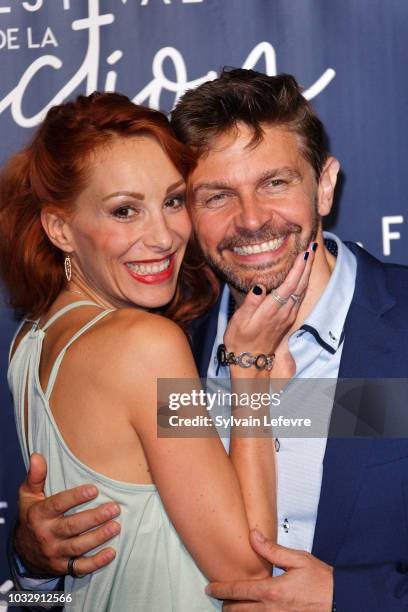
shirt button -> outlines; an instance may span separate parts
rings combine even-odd
[[[335,335],[330,331],[329,332],[329,336],[331,340],[333,343],[337,342],[337,339]]]
[[[289,523],[288,518],[285,518],[282,525],[283,530],[287,533],[289,532]]]
[[[279,452],[281,444],[280,443],[279,439],[277,438],[275,438],[275,451],[278,452]]]

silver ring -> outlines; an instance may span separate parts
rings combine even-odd
[[[288,301],[289,298],[284,298],[279,295],[275,289],[271,294],[273,299],[281,305],[285,305]]]
[[[292,299],[295,304],[299,303],[301,298],[301,296],[296,294],[291,294],[289,297]]]
[[[76,561],[78,557],[72,557],[68,560],[67,567],[67,574],[68,574],[74,578],[79,578],[80,576],[75,570],[75,561]]]

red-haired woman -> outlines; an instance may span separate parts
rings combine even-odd
[[[41,452],[48,462],[47,495],[90,481],[98,485],[100,501],[117,501],[121,507],[121,529],[116,541],[117,556],[111,564],[82,579],[73,577],[81,571],[81,559],[66,559],[71,575],[66,577],[65,590],[74,594],[66,609],[85,610],[189,611],[218,609],[221,604],[204,594],[205,576],[211,580],[265,577],[271,568],[253,552],[248,541],[248,529],[257,525],[270,537],[275,533],[273,449],[271,439],[235,439],[229,458],[217,436],[193,438],[157,437],[157,378],[198,379],[187,339],[178,324],[201,314],[215,298],[215,281],[205,266],[196,262],[190,240],[191,224],[185,204],[185,180],[194,163],[194,155],[173,137],[164,114],[134,105],[124,95],[97,93],[51,109],[30,146],[11,158],[0,180],[0,269],[13,308],[24,317],[12,349],[8,380],[14,397],[18,433],[26,465],[32,452]],[[276,340],[264,322],[241,334],[239,324],[266,296],[251,293],[227,330],[228,349],[238,352],[253,348],[268,353]],[[239,370],[242,375],[268,380],[267,370]],[[165,316],[153,312],[161,308]]]

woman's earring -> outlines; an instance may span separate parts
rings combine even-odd
[[[72,276],[72,272],[71,259],[69,255],[66,255],[64,261],[64,265],[65,275],[68,282],[70,282]]]

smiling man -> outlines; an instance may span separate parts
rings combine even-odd
[[[299,151],[297,136],[279,127],[265,126],[263,139],[258,143],[253,143],[253,129],[239,121],[231,132],[221,134],[211,142],[211,151],[204,155],[191,177],[194,223],[204,253],[214,269],[238,292],[246,292],[252,287],[255,278],[269,290],[278,287],[286,277],[298,254],[306,250],[311,241],[315,240],[319,228],[316,198],[316,180],[312,169]],[[333,158],[324,172],[331,172],[333,182],[339,165]],[[328,212],[327,208],[320,213]]]
[[[311,242],[319,244],[308,285],[297,318],[276,351],[271,378],[407,378],[408,331],[405,314],[408,307],[408,268],[382,264],[354,244],[347,245],[334,235],[322,232],[322,218],[330,213],[340,163],[328,153],[323,126],[291,75],[268,77],[252,70],[225,70],[221,77],[186,93],[172,114],[172,123],[178,138],[198,150],[200,160],[190,178],[191,206],[195,230],[206,259],[226,282],[219,302],[195,329],[195,352],[202,376],[228,375],[224,368],[214,368],[215,349],[222,341],[229,314],[253,285],[260,282],[273,291],[285,279],[297,254]],[[396,536],[405,530],[405,505],[400,491],[407,489],[408,441],[353,437],[367,434],[359,414],[347,430],[349,403],[343,413],[336,396],[320,407],[322,417],[331,420],[331,433],[341,432],[343,439],[289,438],[277,440],[278,502],[278,543],[265,543],[253,533],[250,539],[257,551],[275,565],[274,577],[267,581],[211,585],[209,592],[220,599],[245,601],[225,604],[226,610],[256,610],[329,612],[332,608],[343,612],[401,610],[408,606],[407,539]],[[392,529],[385,518],[394,508]]]
[[[282,306],[288,299],[302,300],[295,323],[280,342],[271,374],[272,378],[408,378],[408,333],[406,312],[408,308],[408,268],[383,264],[355,245],[347,245],[331,233],[323,235],[322,218],[330,212],[340,163],[328,153],[323,126],[291,75],[271,77],[242,69],[223,72],[221,77],[186,93],[173,112],[172,122],[178,138],[196,148],[200,156],[189,185],[193,223],[205,257],[225,283],[219,299],[209,313],[194,325],[192,340],[197,364],[203,377],[227,376],[227,369],[214,363],[218,345],[222,343],[229,315],[251,287],[259,283],[274,291],[290,272],[297,255],[313,242],[316,253],[308,288],[303,296],[274,295]],[[408,442],[403,439],[360,438],[358,417],[345,438],[284,438],[276,441],[278,480],[278,545],[252,536],[253,546],[276,566],[274,576],[264,581],[211,585],[212,595],[231,601],[224,606],[229,610],[268,610],[280,612],[329,612],[337,606],[338,612],[402,610],[408,607],[408,546],[406,537]],[[71,516],[68,524],[62,513],[86,500],[86,488],[64,492],[52,500],[41,500],[43,470],[37,457],[29,482],[22,490],[17,549],[25,563],[43,573],[63,573],[69,557],[81,555],[76,565],[85,573],[94,570],[111,560],[101,552],[85,559],[82,555],[95,546],[92,534],[81,532],[106,522],[118,512],[114,507]],[[330,396],[322,407],[322,417],[338,423],[336,403]],[[97,544],[109,539],[108,529],[103,539],[99,528]]]

